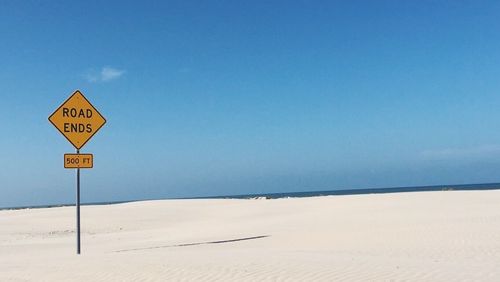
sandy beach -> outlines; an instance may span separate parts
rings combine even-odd
[[[101,206],[82,206],[82,256],[75,255],[75,207],[70,207],[0,211],[0,281],[500,281],[500,191],[444,191],[430,192],[314,197],[266,200],[218,199],[145,201]]]

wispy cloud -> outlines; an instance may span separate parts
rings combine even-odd
[[[106,82],[120,78],[125,72],[125,70],[123,70],[107,66],[103,68],[99,71],[88,71],[84,76],[84,77],[87,81],[92,83],[99,82]]]
[[[485,145],[481,146],[465,148],[447,148],[435,150],[426,150],[421,152],[420,155],[422,159],[429,160],[445,160],[468,159],[466,160],[475,159],[484,159],[496,157],[500,157],[500,145]]]
[[[104,67],[101,71],[101,80],[103,81],[107,81],[119,78],[121,76],[125,73],[125,71],[109,67]]]

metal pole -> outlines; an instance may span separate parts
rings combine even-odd
[[[77,254],[79,255],[81,251],[80,242],[80,168],[77,168],[77,181],[76,202],[77,230]],[[79,151],[78,148],[76,153],[79,154]]]

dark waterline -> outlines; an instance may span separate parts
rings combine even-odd
[[[293,197],[293,198],[322,196],[343,195],[377,194],[390,193],[413,192],[442,191],[467,191],[490,190],[496,190],[500,189],[500,183],[486,183],[482,184],[472,184],[450,185],[421,186],[405,187],[378,188],[356,189],[333,190],[321,191],[292,192],[272,193],[248,194],[199,197],[175,198],[144,199],[138,200],[104,202],[96,202],[84,203],[81,205],[103,205],[124,203],[141,201],[173,199],[247,199],[260,197],[264,197],[269,199],[273,199]],[[60,207],[73,206],[76,204],[72,203],[71,204],[49,205],[10,207],[1,207],[0,210],[9,210],[33,208],[43,208]]]
[[[296,192],[273,193],[255,194],[223,196],[207,197],[198,197],[201,198],[233,198],[240,199],[260,197],[265,197],[271,199],[293,197],[311,197],[320,196],[343,195],[377,194],[391,193],[412,192],[443,191],[467,191],[490,190],[496,190],[500,189],[500,183],[487,183],[483,184],[472,184],[450,185],[421,186],[403,187],[377,188],[355,189],[336,190],[318,191]]]

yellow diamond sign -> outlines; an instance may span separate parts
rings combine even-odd
[[[76,149],[82,148],[93,135],[106,123],[105,119],[83,95],[78,89],[49,117],[49,120],[67,139]]]

